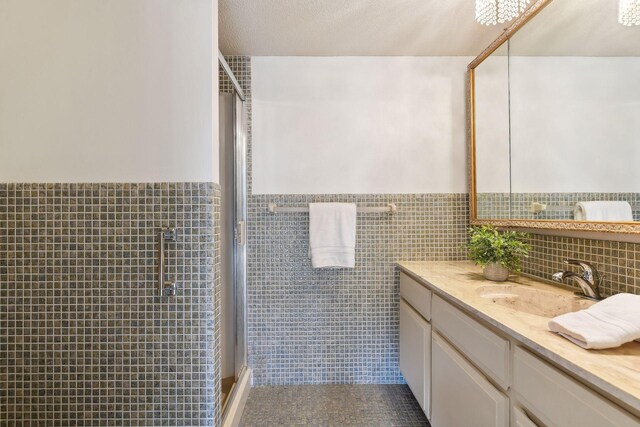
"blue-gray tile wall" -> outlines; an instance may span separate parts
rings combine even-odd
[[[532,234],[529,239],[532,249],[528,258],[523,261],[523,273],[549,280],[553,273],[568,268],[562,261],[571,258],[593,262],[604,276],[601,292],[606,296],[622,292],[640,294],[640,244],[614,241],[579,238],[575,237]],[[578,201],[608,200],[617,200],[628,201],[633,207],[634,220],[640,220],[640,212],[637,208],[640,201],[638,193],[480,193],[478,197],[478,217],[487,219],[570,220],[574,219],[573,208]],[[537,213],[528,212],[532,202],[539,202],[554,206],[563,206],[569,209],[558,211],[551,210]],[[567,285],[580,289],[574,282],[568,280]]]
[[[209,183],[170,183],[138,184],[105,183],[101,184],[0,184],[0,425],[213,425],[219,414],[219,358],[214,310],[219,281],[213,251],[217,233],[213,221],[219,210],[219,186]],[[156,253],[159,229],[170,225],[176,227],[180,234],[178,242],[169,245],[167,274],[179,282],[179,296],[170,299],[157,296]]]
[[[250,198],[249,211],[249,352],[250,364],[254,370],[254,383],[258,385],[344,383],[399,383],[403,381],[398,368],[398,346],[399,274],[393,263],[398,260],[464,260],[467,253],[461,248],[465,240],[468,221],[468,198],[466,194],[429,194],[425,195],[255,195]],[[388,203],[395,203],[399,209],[395,217],[384,214],[358,214],[356,258],[356,269],[326,270],[312,269],[308,254],[308,213],[267,213],[267,204],[272,201],[281,206],[304,206],[310,202],[352,202],[362,206],[384,206]]]
[[[603,276],[601,291],[606,296],[622,292],[640,294],[640,243],[622,242],[559,236],[531,234],[529,241],[532,247],[529,256],[523,263],[523,272],[543,279],[550,280],[553,273],[568,269],[574,269],[579,272],[575,267],[567,266],[563,261],[567,259],[578,259],[588,261],[594,264]],[[565,284],[579,289],[578,285],[573,281],[566,281]]]
[[[479,193],[477,197],[478,219],[516,219],[539,220],[574,220],[574,214],[573,209],[577,202],[586,201],[628,201],[632,207],[634,221],[640,221],[640,193],[583,193]],[[531,206],[534,202],[556,207],[562,207],[562,210],[547,210],[537,213],[531,212]]]

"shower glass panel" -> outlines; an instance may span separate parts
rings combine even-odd
[[[237,93],[220,93],[219,103],[221,211],[220,222],[220,258],[221,262],[220,273],[222,285],[221,296],[221,379],[222,405],[229,399],[233,399],[235,385],[247,365],[246,322],[246,285],[247,177],[247,115],[245,103]]]

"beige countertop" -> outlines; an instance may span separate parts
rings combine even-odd
[[[640,414],[640,342],[629,343],[617,348],[604,350],[586,350],[549,331],[547,326],[549,318],[527,313],[496,304],[489,299],[481,297],[477,291],[480,286],[498,284],[484,279],[481,268],[470,262],[397,262],[400,269],[446,300],[488,323],[536,353],[551,361],[576,377],[629,409],[637,415]],[[505,284],[518,284],[571,296],[571,291],[519,275],[512,275]]]

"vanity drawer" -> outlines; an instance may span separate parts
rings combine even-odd
[[[534,356],[527,351],[517,346],[514,353],[514,382],[513,387],[523,405],[536,417],[546,425],[553,426],[598,427],[612,425],[623,427],[640,425],[640,421],[628,413],[555,368]]]
[[[406,274],[401,272],[400,275],[400,296],[404,299],[417,311],[426,319],[430,321],[431,319],[431,304],[432,294],[430,290],[429,290]]]
[[[452,342],[457,348],[489,377],[495,381],[503,390],[508,390],[510,383],[510,366],[509,362],[510,356],[510,344],[508,340],[503,338],[490,330],[438,296],[434,296],[432,307],[432,321],[434,328]]]

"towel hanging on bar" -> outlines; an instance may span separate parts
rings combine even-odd
[[[352,203],[310,203],[309,208],[309,252],[313,268],[355,268],[356,225],[356,205]]]
[[[301,207],[281,207],[276,204],[272,202],[268,204],[267,210],[271,213],[275,214],[278,213],[309,213],[309,206]],[[357,210],[358,213],[386,213],[390,215],[393,215],[397,213],[397,207],[394,203],[390,203],[383,207],[358,207]]]

